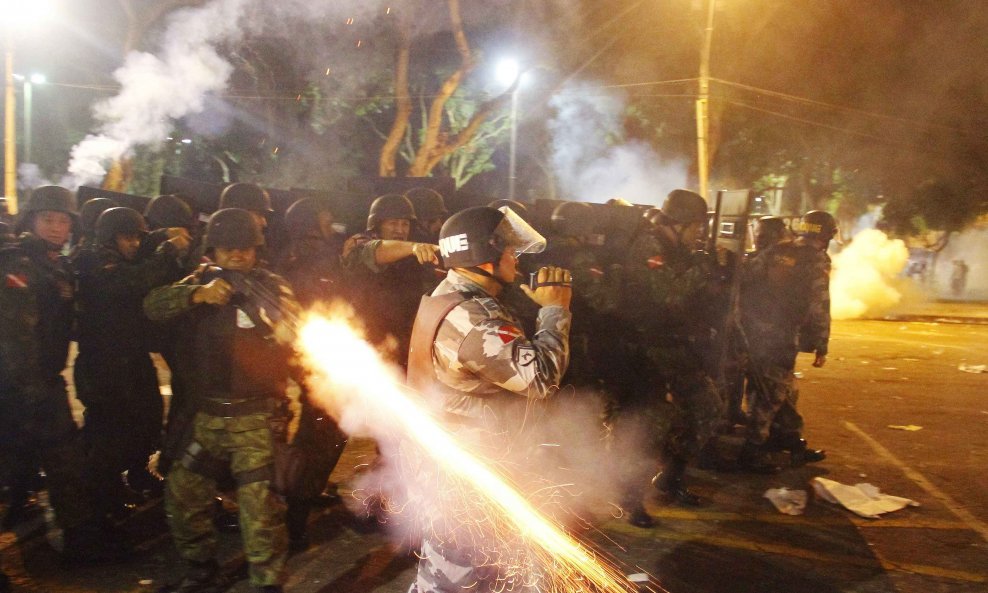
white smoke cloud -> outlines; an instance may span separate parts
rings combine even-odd
[[[671,189],[685,186],[688,178],[685,161],[662,159],[650,145],[640,141],[610,143],[609,139],[620,138],[625,108],[625,98],[616,94],[602,94],[600,89],[590,87],[584,83],[571,85],[551,100],[555,115],[549,126],[552,137],[552,164],[564,199],[602,202],[614,197],[620,197],[633,202],[658,205]]]
[[[858,233],[847,247],[835,256],[833,262],[833,273],[830,284],[831,296],[831,314],[834,319],[849,319],[882,314],[898,304],[904,295],[897,285],[901,282],[897,277],[905,267],[909,254],[902,240],[890,240],[886,234],[874,229],[867,229]]]
[[[100,181],[106,173],[106,166],[113,160],[127,155],[135,146],[160,144],[168,136],[176,119],[202,110],[206,94],[223,90],[234,68],[217,51],[217,44],[237,38],[241,33],[239,23],[248,0],[218,0],[202,7],[177,11],[169,19],[159,53],[131,52],[114,75],[122,87],[119,94],[94,106],[94,113],[101,125],[97,132],[89,135],[72,149],[69,170],[73,186]]]

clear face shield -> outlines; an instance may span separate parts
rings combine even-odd
[[[496,228],[494,233],[503,243],[504,247],[511,249],[516,257],[528,253],[539,253],[545,250],[547,242],[545,238],[523,219],[507,206],[503,206],[498,210],[505,215]]]

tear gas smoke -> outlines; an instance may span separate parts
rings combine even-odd
[[[546,591],[607,591],[616,593],[631,590],[621,572],[598,554],[565,533],[545,512],[580,486],[557,482],[526,484],[515,471],[509,479],[500,470],[506,467],[522,468],[522,473],[544,481],[546,474],[539,473],[540,460],[559,469],[573,462],[601,480],[600,469],[614,464],[605,464],[601,442],[585,438],[588,426],[569,414],[569,423],[555,426],[572,437],[581,433],[588,447],[596,447],[598,457],[567,458],[557,454],[561,443],[544,444],[534,455],[528,447],[517,447],[492,459],[490,445],[476,440],[476,431],[449,432],[433,421],[421,397],[402,388],[398,375],[383,364],[370,345],[358,338],[348,321],[336,312],[332,317],[311,316],[300,333],[300,344],[313,375],[311,394],[339,420],[342,428],[351,434],[370,434],[377,438],[391,479],[403,480],[387,493],[400,501],[389,506],[392,512],[410,516],[397,519],[428,529],[433,538],[448,538],[478,550],[481,558],[504,569],[506,590],[521,583]],[[589,421],[592,414],[579,414]],[[477,455],[479,449],[489,454]]]
[[[620,141],[613,143],[611,139],[622,137],[625,106],[624,97],[614,93],[607,93],[583,83],[574,83],[552,98],[550,104],[556,113],[549,123],[552,140],[552,165],[564,199],[601,202],[614,197],[620,197],[636,203],[659,205],[668,191],[676,187],[686,187],[688,177],[685,162],[678,160],[664,160],[646,143],[639,141]]]
[[[218,0],[202,7],[176,11],[170,18],[159,55],[143,52],[131,52],[114,75],[122,87],[119,94],[94,106],[94,116],[102,123],[98,133],[90,134],[72,150],[69,171],[77,185],[100,181],[105,174],[107,162],[126,156],[137,145],[158,145],[168,137],[175,119],[203,110],[205,95],[224,89],[233,69],[229,62],[218,54],[216,44],[236,38],[240,34],[239,21],[248,0]]]
[[[850,244],[833,258],[833,273],[830,284],[831,296],[831,314],[834,319],[848,319],[879,315],[898,304],[903,294],[897,285],[901,282],[897,277],[905,267],[908,259],[908,250],[901,240],[890,240],[886,234],[875,229],[867,229],[856,234]]]
[[[258,0],[215,0],[202,6],[177,10],[169,17],[158,48],[154,52],[136,51],[129,54],[114,76],[121,86],[119,94],[96,105],[93,111],[100,126],[72,149],[68,173],[62,184],[72,187],[98,182],[104,177],[111,162],[130,155],[136,146],[158,146],[171,134],[175,120],[201,113],[206,109],[216,113],[209,127],[200,119],[194,121],[195,129],[206,132],[220,129],[235,116],[229,106],[209,99],[226,88],[235,69],[222,53],[224,45],[235,42],[245,35],[263,34],[275,36],[299,48],[295,55],[302,71],[321,72],[344,70],[356,73],[341,77],[334,75],[333,84],[354,87],[364,83],[369,60],[381,58],[364,53],[342,57],[338,55],[341,44],[350,43],[350,36],[382,32],[373,23],[374,18],[387,14],[395,14],[388,2],[359,0],[284,0],[275,4]],[[430,35],[449,26],[448,9],[443,1],[418,4],[412,24],[414,35]],[[464,5],[464,18],[481,19],[505,8],[499,1],[481,5]],[[337,32],[328,35],[324,27],[314,27],[313,23],[341,25],[348,22],[347,35]],[[389,66],[390,61],[373,64]],[[345,63],[349,68],[334,68]]]

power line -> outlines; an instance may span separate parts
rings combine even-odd
[[[755,111],[810,125],[844,133],[863,137],[875,140],[889,145],[935,153],[940,154],[948,154],[941,150],[933,149],[929,146],[924,144],[898,142],[894,141],[887,137],[879,136],[846,128],[835,126],[766,109],[729,99],[712,97],[712,99],[720,101]]]
[[[801,103],[850,112],[862,115],[926,127],[933,127],[953,132],[966,133],[966,130],[961,129],[933,122],[912,119],[841,105],[834,104],[752,86],[716,78],[710,80],[726,85],[743,89],[765,95]]]

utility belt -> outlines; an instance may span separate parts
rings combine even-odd
[[[273,413],[277,407],[277,402],[271,398],[260,398],[237,401],[227,401],[203,397],[198,400],[197,410],[208,415],[224,418],[231,418],[256,414]]]

